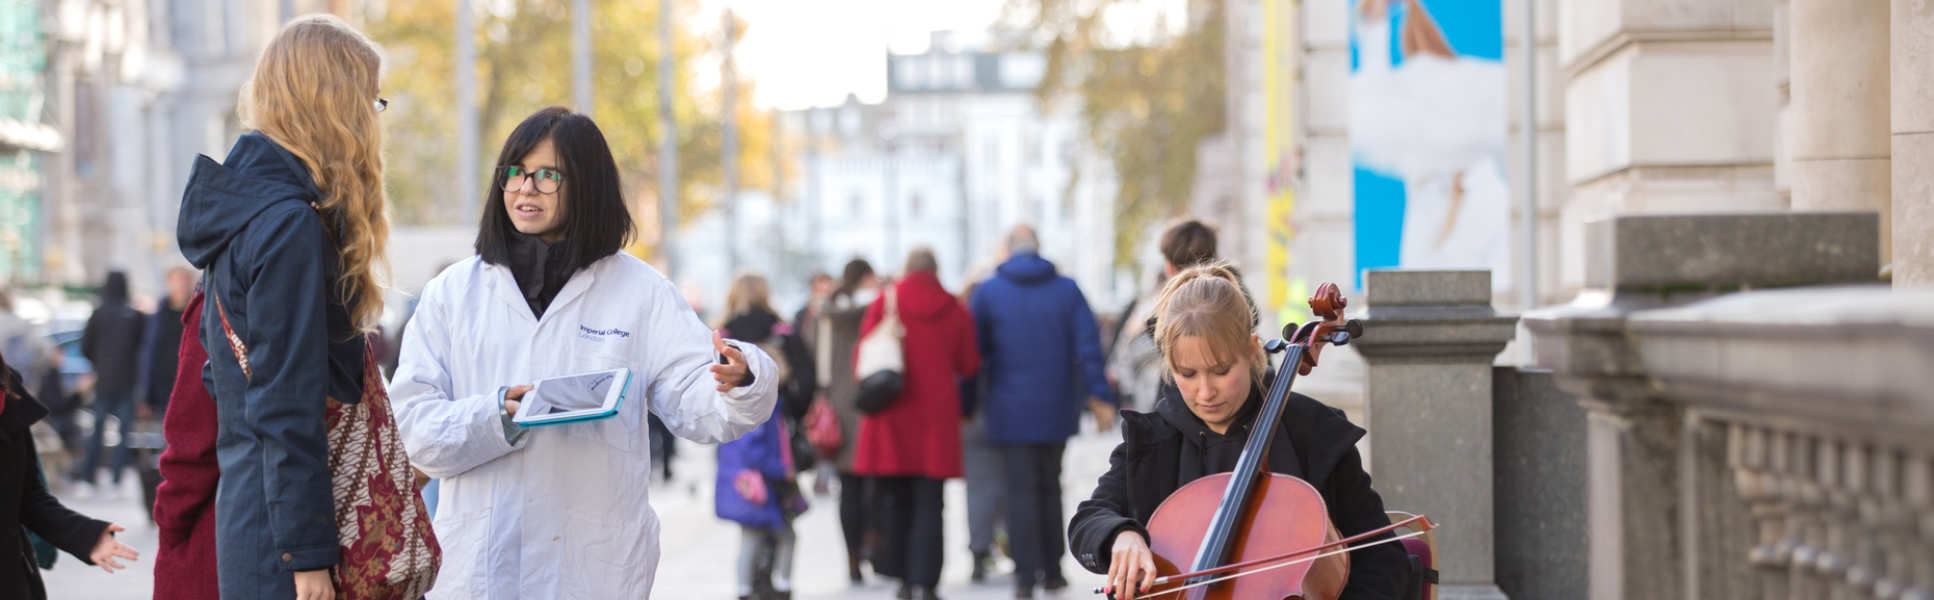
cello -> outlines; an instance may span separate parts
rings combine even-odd
[[[1436,527],[1426,516],[1418,515],[1385,527],[1344,538],[1332,524],[1323,497],[1315,487],[1300,478],[1270,472],[1264,463],[1274,434],[1250,434],[1233,471],[1205,476],[1183,485],[1160,504],[1145,527],[1159,577],[1149,591],[1134,595],[1138,598],[1186,598],[1190,600],[1333,600],[1341,595],[1349,576],[1349,551],[1419,536]],[[1280,423],[1295,376],[1310,374],[1326,345],[1345,345],[1363,335],[1361,323],[1341,317],[1347,302],[1333,283],[1323,283],[1308,304],[1319,320],[1301,326],[1291,323],[1283,328],[1285,338],[1267,341],[1265,352],[1285,355],[1250,432],[1273,432]],[[1405,526],[1416,530],[1407,534],[1374,539]]]

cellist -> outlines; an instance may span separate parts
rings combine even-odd
[[[1121,413],[1123,441],[1111,454],[1109,470],[1100,477],[1091,498],[1080,504],[1069,526],[1070,548],[1084,568],[1108,575],[1103,590],[1117,598],[1133,598],[1150,588],[1158,575],[1145,526],[1163,500],[1181,486],[1203,476],[1234,469],[1271,377],[1260,338],[1255,333],[1258,315],[1227,265],[1206,265],[1188,269],[1170,280],[1156,304],[1154,334],[1166,368],[1166,381],[1153,413]],[[1346,419],[1342,411],[1292,392],[1266,457],[1268,470],[1308,480],[1322,495],[1334,527],[1345,537],[1390,525],[1380,496],[1373,488],[1354,444],[1367,433]],[[1343,599],[1396,599],[1407,560],[1397,545],[1382,544],[1350,552],[1350,572]]]

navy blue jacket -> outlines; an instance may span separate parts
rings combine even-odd
[[[995,276],[975,287],[969,306],[976,324],[985,385],[983,414],[991,444],[1042,444],[1063,443],[1077,432],[1080,413],[1090,395],[1111,403],[1117,402],[1104,376],[1098,324],[1086,299],[1073,280],[1058,274],[1053,264],[1034,253],[1020,253],[999,266]]]
[[[188,261],[203,271],[207,297],[200,334],[210,359],[203,369],[204,383],[215,399],[218,431],[216,450],[221,475],[216,494],[219,585],[225,597],[293,597],[292,572],[326,568],[339,562],[325,431],[325,396],[352,403],[360,400],[363,339],[351,326],[346,308],[334,296],[338,248],[313,206],[323,195],[297,158],[261,133],[243,135],[220,165],[205,155],[197,158],[183,197],[177,239]],[[245,376],[223,332],[222,311],[246,348],[251,375]]]

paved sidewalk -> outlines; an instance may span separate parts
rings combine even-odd
[[[661,560],[653,597],[657,599],[733,599],[736,593],[735,568],[740,536],[737,526],[714,517],[712,498],[715,457],[713,448],[681,441],[675,481],[653,487],[651,501],[663,521]],[[72,490],[57,490],[71,509],[127,526],[121,540],[143,554],[131,569],[110,575],[63,554],[52,571],[43,572],[52,600],[146,600],[152,597],[152,564],[157,537],[131,484],[119,498],[103,496],[83,500],[72,498]],[[876,578],[857,588],[846,582],[844,546],[839,529],[835,498],[813,498],[814,507],[796,523],[795,598],[802,600],[887,600],[893,598],[893,586]],[[940,595],[947,600],[1003,600],[1012,598],[1011,562],[1001,561],[986,584],[969,583],[970,557],[966,547],[965,484],[955,479],[946,486],[945,562]],[[1120,435],[1115,431],[1099,435],[1091,430],[1069,442],[1064,470],[1064,491],[1068,517],[1106,467],[1107,457]],[[1074,585],[1057,595],[1037,594],[1037,598],[1094,598],[1086,592],[1101,581],[1064,556],[1063,571]]]

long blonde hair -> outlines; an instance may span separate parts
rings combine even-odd
[[[1181,337],[1200,337],[1218,363],[1232,363],[1240,357],[1249,359],[1252,385],[1260,385],[1268,364],[1254,338],[1253,309],[1233,270],[1225,262],[1215,262],[1186,269],[1169,280],[1156,303],[1153,314],[1157,317],[1153,335],[1167,367],[1165,375],[1172,377],[1175,361],[1172,353]]]
[[[339,275],[335,285],[338,299],[347,304],[354,326],[366,330],[375,327],[384,305],[377,273],[380,264],[387,271],[385,252],[389,227],[383,181],[384,162],[381,153],[381,130],[375,106],[382,59],[374,42],[338,18],[326,14],[299,17],[287,23],[262,52],[251,79],[241,88],[239,113],[244,125],[269,137],[300,160],[324,195],[317,204],[325,227],[339,245]]]
[[[739,275],[730,286],[727,297],[727,319],[743,315],[756,310],[768,313],[776,313],[770,306],[769,284],[765,278],[759,275],[747,273]]]

